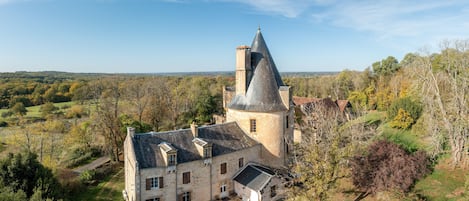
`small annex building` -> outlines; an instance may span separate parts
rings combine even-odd
[[[226,114],[224,123],[198,127],[193,123],[189,129],[185,129],[163,132],[135,133],[134,128],[128,128],[124,146],[125,178],[125,189],[123,193],[126,200],[131,201],[203,201],[235,198],[239,200],[254,201],[276,200],[284,198],[278,189],[284,186],[278,172],[286,169],[293,146],[293,114],[294,110],[290,87],[284,85],[259,28],[251,46],[239,46],[236,50],[236,87],[224,87],[224,106]]]

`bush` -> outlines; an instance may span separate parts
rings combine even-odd
[[[74,105],[72,106],[71,106],[69,110],[66,113],[66,118],[80,118],[86,114],[84,107],[80,105]]]
[[[96,172],[92,170],[87,170],[83,172],[80,175],[80,180],[84,183],[88,183],[92,182],[95,178],[96,174]]]
[[[424,151],[418,151],[413,154],[407,152],[396,144],[386,141],[379,141],[369,146],[367,154],[363,155],[355,156],[351,161],[352,176],[353,184],[359,189],[367,193],[375,193],[381,191],[391,191],[396,190],[404,193],[410,191],[417,180],[430,172],[430,162]]]
[[[411,127],[417,120],[421,116],[422,110],[422,106],[420,102],[414,101],[409,97],[403,97],[405,98],[400,98],[396,100],[392,103],[387,111],[388,119],[392,121],[393,121],[393,125],[397,128],[401,127],[406,129]]]
[[[59,108],[55,106],[52,102],[48,102],[46,103],[40,107],[40,110],[42,114],[42,116],[46,116],[50,114],[52,114],[59,109]]]

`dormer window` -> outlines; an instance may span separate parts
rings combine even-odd
[[[172,146],[168,143],[164,142],[162,142],[159,146],[163,156],[163,158],[166,164],[166,166],[175,166],[177,163],[177,150]]]
[[[210,143],[200,138],[194,138],[192,142],[194,143],[199,153],[202,158],[211,158],[212,156],[212,143]]]
[[[168,157],[168,166],[172,166],[176,165],[176,154],[169,154]]]

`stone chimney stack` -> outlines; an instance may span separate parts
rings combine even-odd
[[[194,138],[197,138],[198,136],[198,126],[194,123],[196,122],[192,122],[190,126],[192,134],[193,134]]]
[[[130,137],[133,137],[135,133],[135,128],[131,127],[127,127],[127,135],[130,135]]]
[[[246,92],[248,87],[249,81],[249,76],[251,73],[251,51],[249,46],[243,45],[242,46],[238,46],[236,49],[236,95],[240,94],[244,96]]]

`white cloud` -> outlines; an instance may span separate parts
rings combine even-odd
[[[262,12],[266,14],[275,14],[282,15],[289,18],[293,18],[297,17],[305,11],[312,6],[316,4],[323,4],[331,0],[214,0],[216,1],[231,2],[235,2],[244,4],[248,5],[252,7],[256,10]]]
[[[419,1],[373,1],[345,1],[324,7],[321,11],[311,14],[311,17],[319,23],[328,23],[337,26],[355,29],[361,31],[370,31],[379,35],[380,38],[385,38],[397,36],[421,36],[427,34],[447,34],[451,35],[460,33],[462,35],[469,34],[467,19],[469,19],[469,13],[467,9],[469,2],[463,1],[441,1],[437,0]]]

